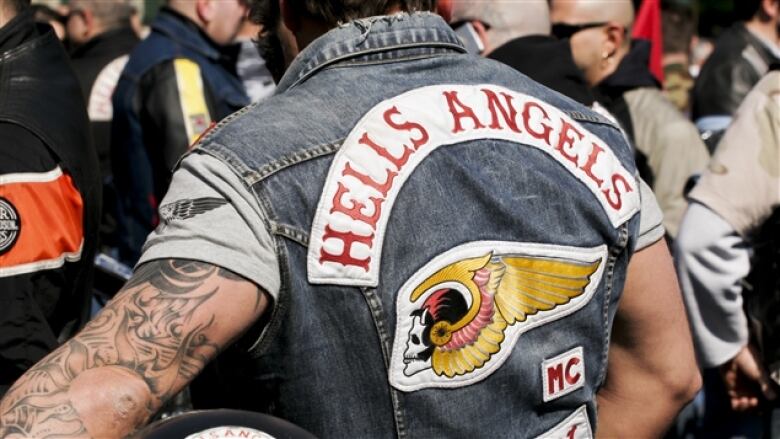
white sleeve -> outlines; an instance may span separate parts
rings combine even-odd
[[[725,220],[702,204],[692,202],[683,218],[679,235],[675,242],[676,252],[675,262],[699,359],[702,366],[711,367],[721,365],[735,356],[741,348],[748,343],[748,322],[743,310],[742,288],[740,282],[750,271],[750,251],[748,245]]]
[[[280,288],[281,281],[274,239],[268,231],[266,218],[255,197],[243,184],[238,176],[216,158],[203,154],[193,153],[184,158],[174,175],[169,190],[159,207],[160,225],[148,236],[139,264],[157,259],[188,259],[209,263],[229,270],[251,280],[276,299]]]

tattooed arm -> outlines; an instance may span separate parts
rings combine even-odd
[[[16,382],[0,403],[0,438],[93,437],[99,438],[124,437],[145,423],[166,401],[187,385],[220,350],[230,344],[264,312],[268,304],[266,294],[254,284],[228,271],[205,263],[181,260],[163,260],[144,264],[118,295],[76,336],[38,363]]]

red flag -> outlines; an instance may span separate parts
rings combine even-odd
[[[633,38],[649,40],[651,43],[651,53],[649,63],[649,68],[652,74],[663,84],[664,78],[662,61],[663,49],[660,0],[643,0],[637,15],[634,26],[632,36]]]

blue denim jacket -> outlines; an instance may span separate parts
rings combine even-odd
[[[155,225],[157,202],[165,192],[170,176],[170,168],[161,173],[158,167],[162,166],[164,150],[181,148],[178,143],[189,144],[183,121],[168,122],[173,127],[160,127],[161,122],[145,119],[140,110],[149,102],[141,102],[140,87],[145,76],[155,67],[178,58],[184,58],[197,63],[204,85],[204,91],[211,118],[218,121],[248,104],[249,100],[241,82],[230,68],[225,66],[225,59],[216,46],[192,22],[170,9],[163,7],[152,24],[150,35],[133,50],[119,80],[113,95],[112,146],[112,158],[119,201],[118,224],[122,259],[131,266],[137,260],[142,244]],[[180,108],[179,95],[175,90],[155,100],[154,106],[169,108],[172,113]],[[181,142],[167,146],[157,131],[181,131]],[[158,78],[151,78],[147,83],[154,83]]]
[[[266,213],[268,230],[275,238],[283,283],[269,323],[252,349],[256,378],[266,390],[273,412],[323,437],[579,437],[589,437],[596,422],[595,394],[605,378],[609,333],[638,231],[638,189],[632,152],[617,127],[578,104],[493,61],[467,55],[448,25],[435,14],[422,13],[359,20],[334,29],[308,46],[294,62],[271,99],[233,115],[203,140],[197,150],[224,161],[249,187]]]

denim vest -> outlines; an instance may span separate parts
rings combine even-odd
[[[156,217],[155,204],[148,199],[154,192],[154,171],[149,163],[147,148],[144,144],[144,135],[141,117],[137,110],[138,102],[138,92],[142,78],[154,67],[177,58],[185,58],[198,64],[205,87],[213,98],[212,119],[218,121],[250,103],[242,84],[236,75],[224,67],[221,53],[195,25],[171,9],[163,7],[152,24],[150,35],[134,48],[117,84],[112,99],[114,113],[111,130],[113,160],[120,163],[131,162],[133,175],[129,177],[120,172],[115,175],[120,192],[120,211],[117,216],[122,241],[120,245],[125,263],[134,264],[141,247],[152,227],[152,218]]]
[[[609,333],[637,235],[639,200],[631,149],[615,126],[578,104],[493,61],[466,55],[456,36],[437,15],[422,13],[359,20],[334,29],[308,46],[294,62],[271,99],[233,115],[203,139],[197,150],[222,160],[243,180],[266,214],[268,230],[275,238],[283,285],[268,325],[251,350],[255,375],[272,412],[323,437],[589,437],[596,420],[595,394],[605,378]]]

